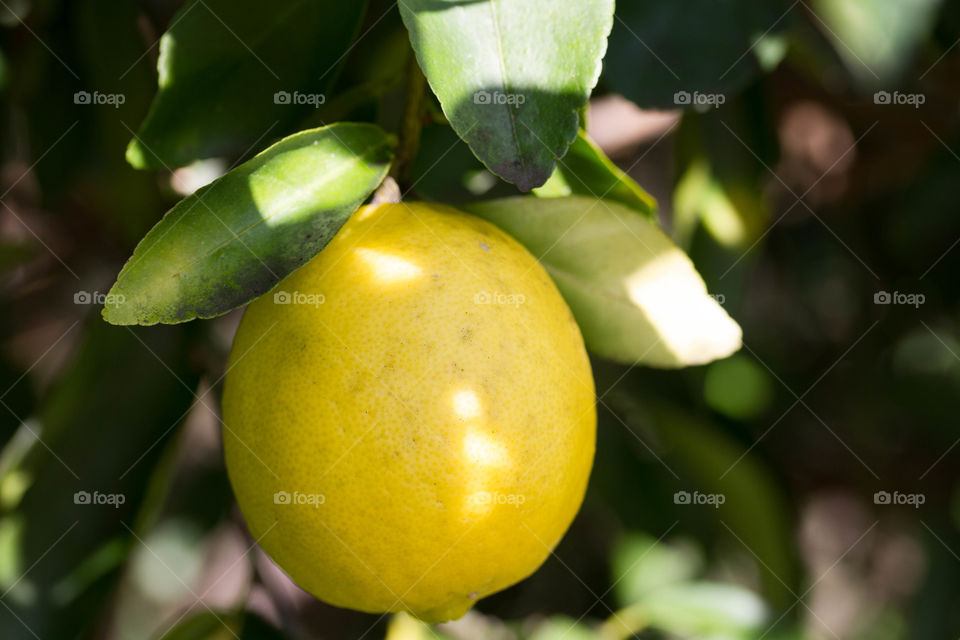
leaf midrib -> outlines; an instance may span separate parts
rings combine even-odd
[[[502,39],[496,6],[496,0],[488,0],[488,5],[490,9],[494,33],[496,40],[498,55],[497,60],[499,68],[505,96],[510,92],[510,87],[509,80],[507,75],[505,55],[503,50]],[[516,121],[516,117],[510,105],[505,102],[504,107],[506,110],[511,127],[511,133],[517,153],[517,157],[520,164],[521,168],[526,168],[523,151],[521,147]]]

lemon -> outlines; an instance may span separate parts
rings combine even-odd
[[[448,207],[414,202],[363,208],[348,221],[323,252],[248,307],[234,340],[223,396],[225,457],[230,480],[252,535],[297,584],[327,603],[368,612],[407,611],[429,623],[461,617],[478,599],[516,583],[537,570],[561,538],[582,503],[594,453],[596,418],[593,381],[583,341],[572,315],[543,268],[520,244],[491,224]]]

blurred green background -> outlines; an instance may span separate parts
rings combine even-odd
[[[728,360],[677,372],[593,362],[600,410],[597,458],[584,508],[556,552],[532,578],[481,602],[467,618],[429,630],[408,618],[372,616],[328,607],[301,592],[251,542],[227,484],[220,449],[218,408],[221,374],[240,313],[175,327],[115,328],[100,320],[99,303],[138,240],[174,202],[243,158],[241,154],[173,171],[138,172],[126,165],[124,150],[156,91],[156,41],[181,3],[167,0],[0,0],[0,639],[278,638],[509,639],[653,638],[935,640],[960,637],[960,439],[960,285],[960,3],[935,0],[651,0],[620,3],[601,79],[587,115],[587,129],[599,146],[659,200],[661,223],[692,257],[715,297],[744,328],[744,349]],[[322,107],[304,121],[277,126],[270,139],[319,122],[343,119],[375,121],[396,130],[408,46],[395,4],[374,0]],[[462,203],[516,192],[484,170],[432,106],[414,169],[416,198]],[[86,104],[74,94],[85,91],[123,95],[123,105]],[[723,97],[716,109],[697,105],[698,94]]]

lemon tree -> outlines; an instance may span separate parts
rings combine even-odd
[[[362,82],[327,104],[328,77],[317,65],[338,65],[336,41],[314,39],[317,59],[290,61],[282,45],[327,30],[340,34],[359,17],[347,8],[323,21],[314,3],[292,2],[275,30],[263,32],[243,17],[242,4],[185,7],[161,40],[159,92],[140,130],[128,144],[127,159],[137,168],[176,167],[259,143],[256,124],[274,119],[289,133],[185,197],[141,240],[110,291],[102,313],[106,322],[123,325],[173,324],[218,316],[247,304],[225,371],[222,431],[229,480],[252,538],[297,584],[326,603],[372,613],[407,612],[428,623],[458,619],[480,599],[525,579],[549,557],[580,509],[592,470],[598,403],[588,354],[632,365],[673,368],[709,362],[739,349],[740,332],[686,257],[656,222],[656,202],[586,136],[583,109],[598,78],[613,18],[613,3],[536,2],[526,4],[401,2],[400,14],[410,45],[364,46],[359,62],[405,77],[400,125],[348,119],[370,95]],[[430,120],[447,125],[485,171],[512,185],[512,198],[476,200],[458,209],[414,197],[424,172],[416,167],[424,127]],[[236,41],[250,34],[257,66],[231,38],[214,37],[208,56],[198,34],[219,32],[217,9],[237,19]],[[250,110],[216,117],[238,95],[254,105]],[[198,86],[208,86],[204,103],[182,110]],[[290,68],[289,83],[269,72],[272,64]]]
[[[608,640],[646,636],[695,640],[960,638],[960,615],[949,610],[960,538],[956,473],[959,357],[960,181],[960,3],[941,0],[284,0],[1,0],[0,13],[0,640]]]

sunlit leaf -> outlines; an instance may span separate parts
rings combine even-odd
[[[911,61],[913,55],[930,33],[943,0],[815,0],[812,5],[820,20],[816,23],[833,43],[835,50],[855,78],[864,86],[871,87],[895,81]]]
[[[575,196],[546,199],[519,197],[465,205],[465,209],[493,222],[518,239],[541,261],[556,283],[578,321],[588,347],[593,353],[616,361],[671,368],[700,364],[730,355],[740,347],[741,329],[710,295],[688,257],[647,217],[618,203]]]
[[[491,171],[526,191],[543,184],[551,174],[556,158],[562,157],[577,133],[579,110],[586,102],[599,74],[613,13],[613,1],[544,0],[472,2],[453,0],[406,0],[399,5],[420,65],[452,126]]]
[[[114,324],[142,324],[173,323],[219,315],[254,299],[319,252],[387,174],[393,140],[375,125],[340,123],[327,127],[301,132],[285,139],[178,203],[143,239],[119,275],[104,310],[104,319]]]
[[[615,592],[621,605],[626,606],[636,603],[648,594],[664,586],[692,579],[702,566],[703,559],[697,550],[688,546],[673,545],[644,534],[631,534],[618,542],[613,551],[611,562],[611,568]]]
[[[691,635],[717,637],[712,634],[740,634],[759,629],[767,617],[766,607],[759,597],[743,588],[727,584],[698,582],[694,583],[680,583],[663,587],[650,593],[643,599],[641,606],[649,620],[650,626],[684,637]]]
[[[565,616],[554,616],[539,624],[534,631],[527,640],[596,640],[597,636],[586,624]]]

